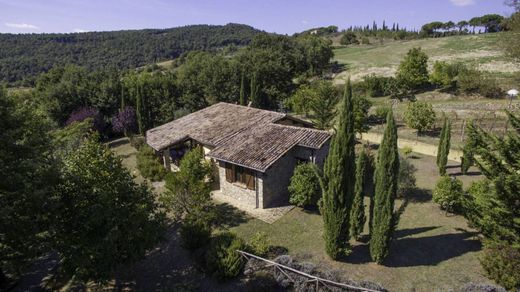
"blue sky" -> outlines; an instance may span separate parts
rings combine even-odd
[[[231,22],[247,24],[266,31],[288,34],[319,26],[334,25],[345,28],[351,25],[362,25],[371,24],[375,19],[380,25],[384,19],[388,25],[398,21],[401,27],[418,28],[424,23],[432,21],[457,21],[489,13],[509,15],[513,10],[503,4],[503,0],[319,0],[151,0],[82,0],[0,0],[0,33],[11,33],[74,32],[151,28],[166,28],[194,24],[225,24]]]

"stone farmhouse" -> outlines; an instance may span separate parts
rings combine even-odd
[[[294,170],[298,163],[311,162],[322,167],[328,152],[331,135],[325,131],[313,129],[311,124],[286,114],[221,102],[147,131],[146,142],[162,157],[165,167],[174,171],[178,169],[179,161],[185,152],[200,145],[207,159],[215,164],[215,177],[221,193],[228,196],[251,208],[267,208],[287,205],[289,197],[287,188]]]

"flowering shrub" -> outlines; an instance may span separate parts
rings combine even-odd
[[[137,128],[136,117],[136,112],[134,108],[129,105],[122,110],[117,113],[112,119],[112,130],[116,133],[131,133],[136,132]]]
[[[66,122],[66,125],[69,125],[75,122],[81,122],[87,119],[92,119],[92,128],[100,133],[103,133],[105,129],[105,122],[102,115],[99,110],[93,107],[88,106],[82,107],[72,112]]]

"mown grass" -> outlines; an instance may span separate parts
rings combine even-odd
[[[345,66],[346,71],[336,77],[336,81],[340,83],[350,75],[353,80],[359,80],[365,75],[373,73],[377,75],[392,76],[400,62],[410,49],[416,47],[421,47],[430,58],[430,65],[436,60],[440,60],[452,62],[462,62],[470,66],[477,66],[486,65],[485,68],[491,68],[490,74],[499,76],[503,78],[505,73],[509,79],[514,74],[499,66],[504,63],[510,64],[518,72],[520,68],[515,66],[511,59],[504,54],[500,47],[500,40],[502,33],[496,33],[494,34],[471,35],[465,36],[456,36],[441,38],[434,38],[405,41],[389,41],[383,44],[378,44],[338,48],[334,50],[335,55],[334,60]]]

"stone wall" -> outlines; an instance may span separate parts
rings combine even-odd
[[[220,189],[223,195],[229,196],[237,200],[242,204],[247,205],[254,208],[257,206],[257,195],[262,193],[263,182],[261,177],[259,177],[258,172],[255,172],[255,190],[250,190],[245,187],[235,183],[230,183],[226,181],[225,167],[224,162],[220,161],[219,160],[218,165],[219,179]],[[258,206],[262,206],[260,201]],[[260,195],[258,197],[261,202]]]
[[[280,206],[285,206],[289,204],[289,196],[288,187],[295,168],[300,158],[316,163],[321,169],[329,149],[329,141],[320,149],[316,150],[298,146],[294,147],[267,169],[266,173],[255,172],[255,190],[250,190],[242,186],[235,183],[230,183],[226,181],[225,169],[224,162],[218,162],[218,169],[220,185],[220,189],[223,195],[231,196],[242,204],[247,205],[253,208],[268,208]]]

